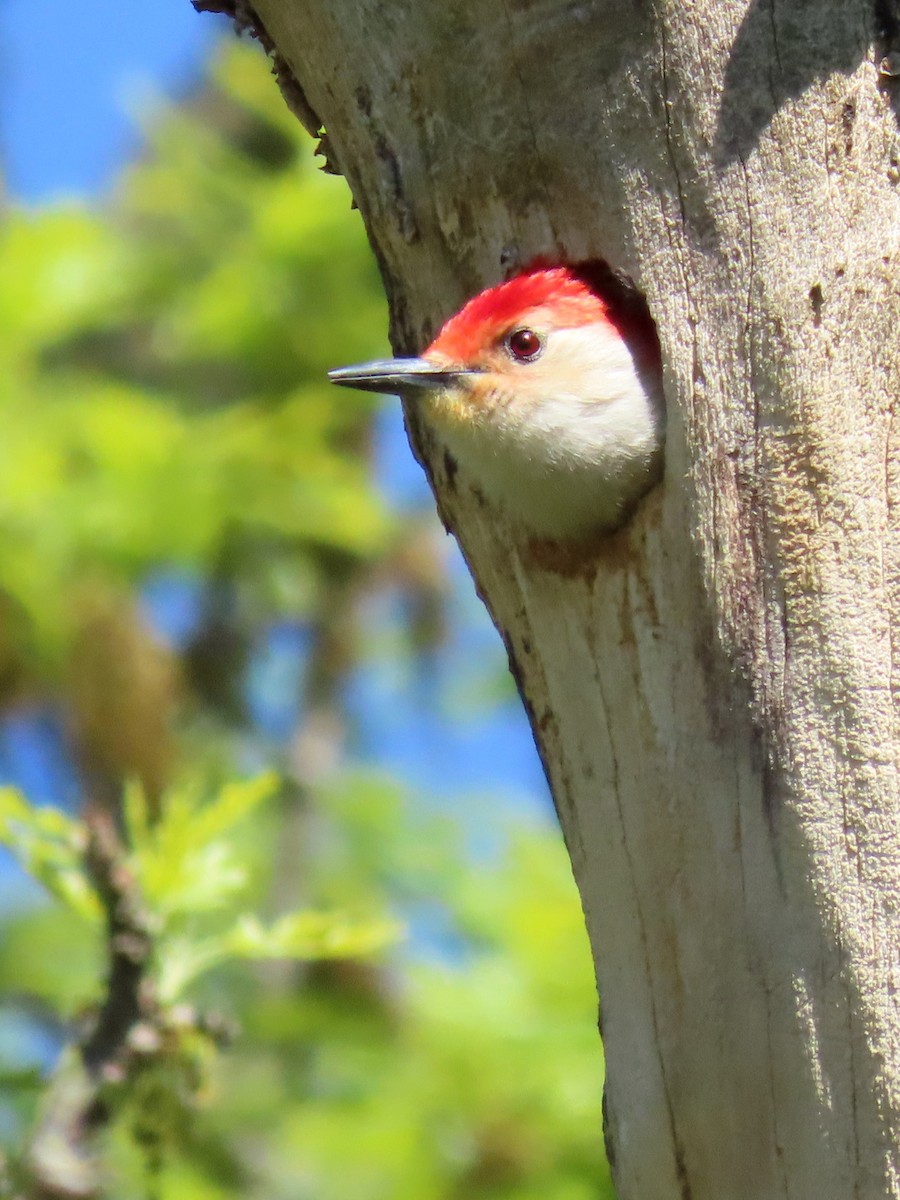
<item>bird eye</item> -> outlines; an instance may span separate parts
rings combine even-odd
[[[541,337],[533,330],[526,328],[519,328],[510,333],[506,339],[506,347],[513,358],[521,362],[529,362],[535,360],[541,353],[544,347]]]

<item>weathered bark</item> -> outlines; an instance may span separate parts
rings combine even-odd
[[[665,479],[624,530],[563,568],[518,546],[412,411],[407,414],[445,519],[460,539],[477,584],[507,645],[555,796],[595,948],[608,1072],[608,1137],[622,1199],[900,1196],[900,809],[894,651],[900,604],[897,516],[900,468],[893,408],[898,386],[900,168],[891,79],[877,70],[894,34],[891,0],[632,0],[255,0],[256,16],[278,52],[282,82],[307,125],[325,125],[332,161],[348,176],[391,295],[395,349],[415,352],[464,297],[536,254],[605,258],[644,290],[662,336],[669,421]]]

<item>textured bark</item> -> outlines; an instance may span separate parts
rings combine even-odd
[[[892,77],[878,70],[896,32],[890,0],[391,0],[256,0],[254,14],[279,56],[279,78],[306,124],[325,126],[330,160],[346,174],[369,230],[391,300],[395,349],[415,352],[464,297],[536,254],[605,258],[645,291],[662,339],[669,420],[665,478],[627,527],[598,547],[555,559],[518,545],[413,412],[407,412],[414,443],[505,643],[548,772],[584,904],[597,967],[607,1062],[608,1138],[621,1200],[900,1197],[900,808],[894,659],[900,601],[897,518],[900,478],[894,403],[898,390],[900,172]]]

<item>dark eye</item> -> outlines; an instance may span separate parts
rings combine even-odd
[[[534,331],[527,328],[520,328],[510,333],[506,339],[506,347],[513,358],[522,362],[531,362],[539,356],[544,348],[542,338]]]

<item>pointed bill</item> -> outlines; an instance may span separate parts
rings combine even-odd
[[[403,358],[388,360],[381,360],[336,369],[328,372],[328,379],[335,384],[378,393],[399,394],[410,391],[440,388],[453,384],[472,372],[447,368],[423,358]]]

